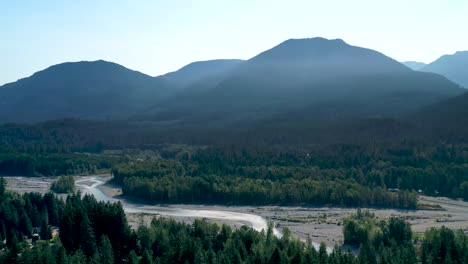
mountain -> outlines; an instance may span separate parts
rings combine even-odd
[[[431,72],[440,74],[457,83],[466,88],[468,88],[468,51],[459,51],[452,55],[445,55],[435,61],[424,67],[420,70],[427,72]]]
[[[401,63],[408,67],[414,70],[419,70],[426,66],[427,64],[421,62],[413,61],[406,61]]]
[[[217,60],[213,60],[194,62],[189,64],[174,72],[171,72],[164,75],[158,76],[161,78],[176,85],[182,89],[194,84],[205,79],[215,78],[215,77],[231,70],[235,67],[239,65],[244,60],[232,59],[221,59]]]
[[[298,113],[311,117],[310,120],[321,119],[333,119],[361,117],[383,117],[397,115],[462,93],[463,89],[438,74],[416,72],[396,61],[376,51],[350,45],[339,39],[331,40],[320,38],[294,39],[288,40],[242,63],[233,69],[221,81],[207,84],[201,92],[183,95],[155,107],[147,114],[156,120],[184,124],[190,123],[207,125],[211,122],[232,122],[244,120],[253,121],[287,113]]]
[[[131,70],[117,64],[100,60],[101,61],[87,61],[58,64],[38,72],[27,78],[21,79],[13,83],[6,84],[0,87],[0,122],[33,122],[71,117],[75,118],[98,119],[122,119],[134,113],[167,97],[171,94],[171,87],[166,81]]]

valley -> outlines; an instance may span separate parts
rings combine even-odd
[[[152,1],[43,1],[6,1],[0,4],[2,30],[0,76],[0,264],[427,264],[468,264],[468,35],[463,33],[468,2],[426,1],[360,1],[296,1]]]

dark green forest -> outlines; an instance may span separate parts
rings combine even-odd
[[[76,194],[69,195],[64,202],[50,193],[43,195],[31,193],[20,195],[5,190],[5,181],[0,178],[0,263],[109,263],[259,263],[302,263],[333,264],[414,263],[419,261],[424,264],[466,263],[468,259],[468,237],[463,233],[445,228],[431,229],[421,236],[414,236],[409,225],[401,219],[393,218],[379,221],[370,213],[360,211],[346,219],[343,231],[346,243],[360,249],[356,254],[341,249],[338,244],[329,254],[323,243],[317,251],[309,241],[303,242],[291,237],[290,232],[285,229],[281,238],[274,236],[272,228],[259,232],[244,226],[234,231],[227,225],[210,224],[199,219],[189,225],[162,218],[154,218],[149,226],[140,226],[137,230],[130,229],[120,203],[113,204],[96,201],[92,196]],[[39,229],[39,240],[32,242],[33,235]],[[59,235],[53,235],[50,228],[59,228]]]
[[[13,134],[0,131],[5,152],[0,153],[0,174],[9,175],[44,176],[87,174],[112,169],[116,182],[122,186],[125,194],[130,197],[156,203],[194,203],[310,205],[368,206],[381,207],[415,208],[418,193],[468,199],[468,146],[463,143],[452,143],[437,141],[400,141],[296,145],[292,143],[268,145],[238,144],[211,145],[199,144],[142,144],[151,141],[147,138],[158,138],[158,133],[151,136],[128,138],[125,129],[121,130],[120,146],[111,142],[112,137],[106,138],[105,123],[99,123],[105,133],[100,134],[96,129],[96,139],[107,138],[107,143],[84,143],[78,139],[87,139],[86,133],[79,137],[74,134],[85,131],[79,130],[75,131],[68,120],[61,124],[52,122],[57,128],[41,130],[39,126],[33,126],[33,131],[49,131],[50,137],[33,133],[34,137],[20,129],[23,133]],[[136,153],[150,151],[155,155],[140,158],[123,154],[127,149]],[[105,150],[113,147],[121,154],[110,154]],[[63,143],[61,150],[56,149],[56,142]],[[66,128],[70,131],[61,136]],[[68,141],[69,137],[76,141]]]
[[[401,144],[397,145],[337,145],[312,149],[299,149],[288,151],[242,151],[232,148],[211,148],[198,151],[192,154],[183,152],[175,158],[152,159],[115,165],[112,170],[115,182],[122,185],[124,194],[136,198],[158,203],[202,203],[307,205],[369,206],[382,207],[417,208],[417,193],[468,199],[468,149],[461,145],[441,145],[436,147],[423,145]]]
[[[113,164],[120,162],[120,158],[92,154],[80,153],[37,153],[33,152],[29,153],[3,152],[0,152],[0,175],[13,176],[56,176],[65,175],[88,174],[95,173],[101,170],[107,170],[111,168]]]

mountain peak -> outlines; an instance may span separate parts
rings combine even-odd
[[[119,64],[113,62],[102,60],[96,60],[94,61],[86,61],[66,62],[53,65],[43,70],[37,72],[32,75],[31,78],[37,78],[43,76],[51,76],[55,78],[68,78],[72,79],[81,78],[94,78],[97,76],[106,75],[110,76],[115,75],[120,75],[135,74],[135,76],[146,77],[151,77],[147,75],[140,72],[129,69]]]
[[[289,39],[283,42],[284,43],[292,43],[294,42],[299,43],[299,42],[311,44],[318,43],[337,44],[344,44],[349,45],[343,40],[338,38],[336,39],[329,39],[321,37],[314,37],[312,38],[302,38],[294,39],[296,38]]]
[[[374,50],[353,46],[348,44],[341,39],[329,39],[317,37],[316,38],[296,39],[289,39],[249,60],[251,67],[257,67],[271,72],[273,67],[291,72],[301,73],[296,75],[297,78],[308,78],[312,77],[316,79],[335,78],[337,74],[344,75],[359,75],[373,73],[406,72],[411,70],[396,61]]]
[[[46,69],[45,70],[57,68],[70,67],[86,67],[91,66],[112,67],[116,67],[114,66],[125,68],[125,67],[119,64],[113,62],[107,61],[100,59],[101,60],[87,61],[75,61],[59,63],[51,66]]]
[[[333,49],[349,47],[351,46],[341,39],[328,39],[320,37],[316,37],[314,38],[291,39],[289,39],[283,42],[274,48],[287,48],[303,50],[310,49],[320,50],[329,49]]]

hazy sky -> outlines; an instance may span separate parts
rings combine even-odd
[[[375,49],[398,60],[414,60],[428,62],[437,59],[440,55],[468,49],[468,0],[390,0],[386,1],[372,0],[306,0],[302,1],[248,0],[197,0],[189,1],[175,0],[129,1],[109,0],[42,0],[6,1],[0,0],[0,84],[13,81],[55,64],[67,61],[93,60],[102,59],[112,61],[154,76],[175,70],[193,61],[221,58],[236,58],[247,59],[290,38],[303,38],[319,36],[329,38],[341,38],[350,44]]]

